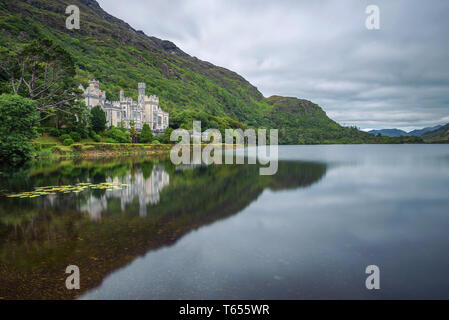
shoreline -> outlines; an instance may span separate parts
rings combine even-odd
[[[47,144],[47,148],[42,148],[43,144],[41,143],[41,148],[34,153],[33,159],[37,160],[58,159],[62,160],[67,159],[94,159],[113,158],[125,156],[158,156],[167,155],[175,144],[149,144],[113,143],[88,143],[86,144],[74,144],[70,146],[65,146],[58,144]],[[239,145],[233,145],[231,146],[223,144],[224,148],[231,148],[235,149],[239,147]],[[209,144],[201,144],[202,149]],[[193,147],[192,143],[189,147]]]
[[[134,155],[138,156],[143,155],[162,155],[168,153],[172,146],[169,144],[156,144],[152,145],[148,144],[124,144],[91,143],[87,144],[75,144],[71,146],[56,145],[49,148],[41,149],[36,151],[33,156],[34,159],[68,159],[72,158],[93,159],[110,158]]]
[[[174,144],[155,144],[107,143],[89,143],[85,144],[74,144],[70,146],[66,146],[58,144],[40,144],[32,158],[37,160],[42,159],[70,159],[74,158],[91,159],[112,158],[117,157],[134,155],[138,156],[145,155],[161,155],[168,154]],[[390,145],[399,145],[408,144],[412,145],[417,144],[421,145],[448,144],[443,142],[427,142],[422,143],[393,143]],[[328,144],[303,144],[299,146],[322,145],[361,145],[359,144],[336,144],[330,143]],[[232,149],[238,148],[238,145],[233,144]],[[297,146],[295,145],[278,145],[281,146]],[[366,145],[375,145],[377,144],[366,143]],[[204,148],[207,144],[202,144],[201,147]],[[224,144],[225,148],[230,148],[230,147]],[[386,145],[381,143],[376,145]]]

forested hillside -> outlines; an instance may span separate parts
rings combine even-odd
[[[192,126],[192,119],[203,120],[203,128],[209,127],[220,128],[233,127],[276,128],[280,129],[280,143],[287,144],[318,143],[351,143],[404,142],[400,140],[389,140],[385,137],[376,137],[353,128],[343,127],[327,117],[325,112],[318,106],[310,101],[276,96],[267,99],[252,85],[236,73],[190,56],[171,42],[145,35],[142,31],[135,30],[128,24],[106,13],[95,0],[38,0],[18,1],[0,0],[0,51],[16,52],[25,44],[35,39],[49,39],[64,49],[73,57],[76,68],[76,82],[86,86],[89,79],[98,79],[101,83],[101,89],[106,91],[109,100],[118,100],[119,90],[124,89],[127,95],[137,98],[137,82],[145,82],[147,86],[147,94],[154,94],[160,97],[161,107],[170,113],[170,124],[172,128]],[[73,4],[79,6],[81,13],[81,30],[69,30],[65,28],[66,7]],[[11,93],[11,87],[6,78],[0,74],[0,93]]]

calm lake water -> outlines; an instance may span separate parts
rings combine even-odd
[[[279,170],[275,176],[260,176],[257,165],[188,166],[176,167],[166,160],[144,158],[40,163],[22,170],[3,172],[0,185],[0,297],[8,299],[27,298],[80,299],[328,299],[353,298],[358,299],[449,298],[449,145],[345,145],[341,146],[284,146],[279,148]],[[81,273],[81,290],[69,291],[65,287],[67,265],[78,265]],[[380,290],[367,290],[365,269],[369,264],[380,267]],[[12,199],[5,196],[33,191],[37,187],[52,187],[38,195]]]

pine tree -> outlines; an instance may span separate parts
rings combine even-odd
[[[163,143],[168,144],[172,143],[171,142],[170,139],[170,136],[173,131],[173,129],[169,127],[167,127],[164,133],[163,139]]]
[[[97,133],[103,131],[106,127],[106,117],[104,111],[98,106],[97,106],[91,109],[90,121],[90,124],[93,130]]]
[[[149,125],[145,123],[142,128],[142,130],[140,136],[140,142],[143,143],[151,143],[153,139],[153,135]]]

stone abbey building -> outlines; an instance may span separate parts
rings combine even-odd
[[[87,88],[80,87],[84,92],[83,96],[86,104],[90,109],[96,106],[100,106],[106,114],[107,126],[118,126],[120,122],[124,123],[125,127],[129,128],[130,121],[134,121],[137,131],[142,129],[143,124],[147,123],[155,134],[162,134],[168,126],[169,122],[169,114],[163,111],[159,106],[159,99],[156,95],[146,96],[145,92],[146,87],[145,83],[138,83],[138,102],[129,97],[125,97],[123,90],[120,90],[120,101],[110,101],[106,100],[106,92],[99,89],[99,81],[95,80],[91,80]]]

